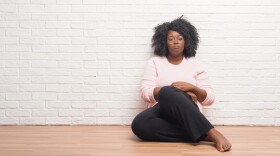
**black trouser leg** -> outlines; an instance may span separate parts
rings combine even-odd
[[[147,141],[158,141],[177,142],[192,142],[191,138],[189,137],[183,128],[167,120],[162,118],[160,115],[159,109],[159,105],[147,109],[137,115],[134,119],[131,126],[132,130],[136,136],[137,136],[141,139]]]
[[[158,95],[158,99],[160,108],[160,111],[162,114],[167,116],[173,120],[178,122],[185,130],[195,143],[196,142],[197,142],[204,138],[209,130],[213,128],[211,124],[199,110],[197,106],[192,100],[190,96],[175,87],[167,86],[161,89]]]
[[[196,104],[192,102],[191,97],[183,92],[171,86],[167,86],[162,88],[159,93],[158,98],[159,103],[155,106],[144,111],[137,115],[133,121],[132,125],[132,129],[135,134],[141,139],[151,141],[171,141],[175,142],[180,141],[193,142],[197,142],[204,139],[206,132],[213,128],[213,127],[209,122],[199,110],[196,105]]]

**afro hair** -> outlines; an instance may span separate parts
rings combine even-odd
[[[197,31],[197,29],[188,21],[181,16],[181,17],[174,20],[170,22],[166,22],[157,26],[154,28],[155,32],[152,38],[152,47],[154,47],[154,54],[160,56],[168,56],[167,39],[167,35],[170,30],[175,31],[182,35],[185,41],[184,49],[183,54],[186,58],[195,56],[199,41],[199,37]]]

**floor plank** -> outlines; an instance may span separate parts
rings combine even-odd
[[[185,156],[189,155],[196,156],[217,156],[221,155],[226,156],[280,156],[280,127],[261,127],[239,126],[217,126],[216,128],[222,132],[232,143],[233,147],[231,151],[225,153],[221,153],[216,150],[213,144],[214,143],[204,142],[198,144],[180,143],[148,142],[144,142],[135,137],[131,131],[129,126],[0,126],[0,156],[67,156],[118,156]]]

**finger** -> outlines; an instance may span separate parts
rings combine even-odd
[[[193,97],[193,102],[197,103],[196,102],[198,101],[197,98]]]
[[[198,97],[193,93],[191,92],[187,92],[187,94],[193,97]]]
[[[181,83],[179,82],[174,82],[171,84],[175,85],[179,85]]]

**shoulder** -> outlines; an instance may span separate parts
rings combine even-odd
[[[186,62],[190,65],[197,70],[203,70],[204,68],[202,62],[198,59],[194,57],[189,57],[191,58],[186,58],[187,61]]]
[[[166,59],[165,58],[164,56],[160,57],[162,56],[152,56],[154,57],[150,58],[151,61],[156,62],[162,62]]]
[[[194,57],[189,57],[191,58],[186,58],[187,62],[194,65],[201,65],[201,61],[198,59]]]
[[[165,57],[155,56],[152,57],[148,60],[148,64],[152,64],[150,63],[157,64],[161,64],[165,62]]]

